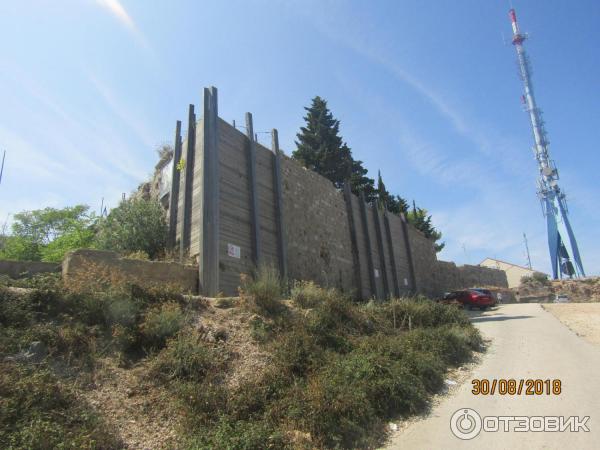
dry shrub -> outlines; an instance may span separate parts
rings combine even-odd
[[[295,305],[301,308],[314,308],[327,298],[336,295],[336,291],[331,289],[326,289],[322,288],[312,281],[295,281],[292,287],[290,296]]]
[[[263,265],[256,272],[252,278],[246,274],[241,274],[241,282],[242,286],[239,289],[240,296],[243,302],[253,310],[259,313],[270,315],[278,313],[284,309],[281,300],[283,289],[282,282],[278,272],[273,266]]]
[[[147,252],[140,250],[136,250],[138,251],[131,252],[125,255],[124,258],[129,259],[145,261],[150,261],[150,258]]]
[[[97,292],[103,292],[111,290],[117,290],[125,288],[131,283],[126,277],[118,268],[103,264],[91,262],[87,262],[85,270],[80,270],[70,273],[64,282],[65,287],[69,293],[82,294]]]

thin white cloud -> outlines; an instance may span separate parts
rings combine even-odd
[[[111,88],[93,75],[89,75],[89,80],[106,103],[117,117],[123,121],[135,134],[144,145],[150,148],[156,146],[156,140],[152,138],[152,134],[144,123],[137,118],[134,114],[119,101]]]
[[[149,46],[147,40],[125,8],[119,0],[96,0],[96,3],[107,11],[121,23],[136,39],[144,48],[149,49]]]
[[[442,231],[446,247],[439,255],[439,259],[471,264],[477,264],[486,257],[493,257],[524,264],[526,260],[522,234],[527,232],[533,267],[546,273],[550,271],[544,220],[529,177],[521,178],[513,173],[510,167],[495,168],[492,163],[493,155],[487,156],[472,152],[450,153],[434,137],[421,135],[409,126],[410,122],[395,105],[390,105],[385,96],[377,95],[374,90],[365,91],[364,85],[361,89],[346,74],[339,81],[353,99],[359,103],[362,111],[369,114],[383,126],[394,130],[401,159],[428,183],[435,183],[448,201],[428,208],[435,227]],[[579,232],[580,249],[585,242],[584,263],[588,273],[598,273],[600,269],[600,259],[594,256],[600,253],[600,246],[585,233]],[[589,192],[576,191],[576,196],[589,197]],[[458,196],[458,192],[467,189],[470,194]],[[457,201],[451,200],[456,195]]]

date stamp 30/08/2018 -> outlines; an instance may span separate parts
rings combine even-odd
[[[562,391],[562,384],[560,379],[481,379],[473,379],[471,383],[473,387],[471,391],[473,395],[527,395],[531,396],[536,395],[560,395]]]

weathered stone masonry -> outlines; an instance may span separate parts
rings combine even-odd
[[[176,160],[165,168],[172,182],[171,189],[161,200],[169,207],[170,241],[183,257],[193,257],[199,264],[199,291],[205,295],[236,294],[241,273],[248,273],[261,264],[274,265],[287,280],[313,280],[321,285],[336,287],[359,298],[385,298],[417,292],[436,296],[445,290],[480,285],[506,286],[506,280],[501,271],[473,266],[457,267],[452,263],[437,261],[433,242],[405,221],[404,217],[380,210],[349,192],[337,190],[330,181],[282,154],[278,146],[277,131],[273,130],[272,149],[267,149],[255,140],[251,113],[246,115],[246,134],[219,118],[217,108],[217,89],[204,89],[203,115],[198,121],[190,104],[186,137],[182,141],[180,125],[176,127],[175,149],[184,161]],[[170,196],[178,200],[170,206]]]

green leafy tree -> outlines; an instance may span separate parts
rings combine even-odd
[[[99,222],[98,227],[97,242],[99,247],[104,249],[125,252],[137,252],[141,251],[147,253],[150,258],[155,258],[164,252],[166,242],[167,226],[165,212],[159,201],[155,199],[147,199],[131,198],[121,202],[119,206],[111,210],[107,217]]]
[[[407,213],[407,220],[416,228],[422,232],[428,238],[434,240],[436,252],[440,252],[444,248],[445,244],[444,242],[437,243],[442,238],[442,233],[433,226],[431,219],[431,215],[428,215],[427,210],[422,208],[417,208],[415,203],[413,200],[413,209]]]
[[[41,258],[39,244],[29,239],[22,236],[7,235],[0,237],[0,259],[5,260],[41,261]]]
[[[49,207],[42,209],[22,212],[14,215],[14,221],[11,227],[11,234],[0,239],[0,258],[22,260],[39,260],[55,262],[61,261],[65,252],[77,248],[92,247],[94,233],[93,229],[96,219],[94,215],[88,213],[89,207],[85,205],[78,205],[59,209]]]

